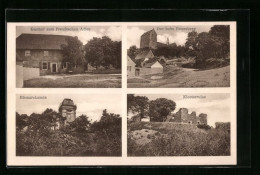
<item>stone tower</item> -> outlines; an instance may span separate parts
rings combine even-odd
[[[74,103],[73,100],[69,99],[64,99],[59,108],[59,111],[63,118],[64,117],[66,118],[65,123],[66,125],[69,122],[73,122],[76,118],[76,111],[77,107]]]
[[[154,29],[153,29],[149,31],[144,33],[145,34],[141,35],[140,44],[140,48],[147,48],[156,49],[157,47],[157,34]]]

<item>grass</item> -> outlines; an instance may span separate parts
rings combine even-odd
[[[163,77],[160,79],[152,79],[152,76],[156,76],[154,75],[144,75],[137,77],[128,77],[128,87],[133,88],[156,87],[168,88],[177,87],[229,87],[230,85],[230,66],[226,66],[224,67],[206,70],[200,70],[200,71],[192,69],[187,68],[183,68],[170,65],[169,65],[164,68],[164,70],[163,74],[158,74],[156,75]]]
[[[120,88],[121,86],[121,75],[81,75],[77,76],[69,76],[58,78],[53,79],[49,78],[37,78],[24,81],[24,87],[41,88],[45,88],[43,87],[50,88],[72,88],[70,87],[79,88]]]
[[[224,130],[216,129],[205,130],[197,128],[195,125],[181,124],[169,122],[159,123],[161,122],[153,122],[147,123],[138,122],[134,123],[128,123],[128,156],[230,156],[230,133]],[[132,135],[136,133],[140,135],[133,137]],[[154,133],[152,134],[147,134],[147,129],[149,133]]]

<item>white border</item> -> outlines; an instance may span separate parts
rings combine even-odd
[[[7,166],[32,166],[36,165],[41,166],[74,165],[236,165],[237,161],[237,136],[236,129],[237,125],[236,118],[236,66],[236,22],[120,22],[106,23],[108,22],[96,23],[85,22],[83,23],[58,23],[7,23]],[[64,93],[75,94],[86,94],[99,93],[97,94],[108,93],[121,94],[122,98],[122,157],[15,157],[15,114],[16,94],[66,94]],[[231,114],[231,156],[219,156],[169,157],[127,157],[127,137],[126,94],[128,93],[157,94],[164,93],[182,93],[186,94],[195,93],[230,93],[231,100],[230,104]],[[96,89],[92,88],[16,88],[15,78],[16,56],[16,42],[16,26],[110,26],[112,25],[122,27],[122,88],[100,88]],[[127,26],[153,26],[182,25],[230,25],[230,61],[231,59],[230,68],[230,87],[220,88],[138,88],[127,88],[127,73],[126,69],[127,65]]]

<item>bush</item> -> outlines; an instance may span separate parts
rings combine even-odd
[[[128,155],[131,156],[226,156],[230,155],[230,133],[222,130],[212,129],[205,130],[201,130],[197,128],[191,129],[185,128],[185,126],[181,126],[183,127],[178,127],[178,129],[172,128],[168,130],[167,134],[161,135],[157,135],[151,142],[144,145],[138,145],[135,141],[128,136]],[[206,125],[200,125],[206,128],[209,127]]]
[[[230,63],[229,59],[215,58],[211,58],[204,61],[205,60],[199,60],[197,59],[194,65],[194,68],[201,69],[209,69],[218,68],[230,65]]]
[[[62,127],[58,130],[52,130],[53,122],[53,114],[59,115],[55,111],[48,109],[41,114],[31,114],[27,123],[27,130],[21,129],[19,128],[23,128],[22,122],[16,122],[20,127],[17,126],[16,133],[16,156],[121,156],[121,119],[119,115],[108,113],[104,110],[101,120],[93,123],[90,123],[87,116],[82,115],[68,125]],[[21,117],[17,112],[17,118]]]

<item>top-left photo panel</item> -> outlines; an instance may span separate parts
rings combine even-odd
[[[19,88],[121,88],[122,69],[121,60],[121,51],[122,45],[121,38],[122,30],[121,26],[113,25],[115,26],[90,26],[86,25],[78,26],[16,26],[16,87]]]

